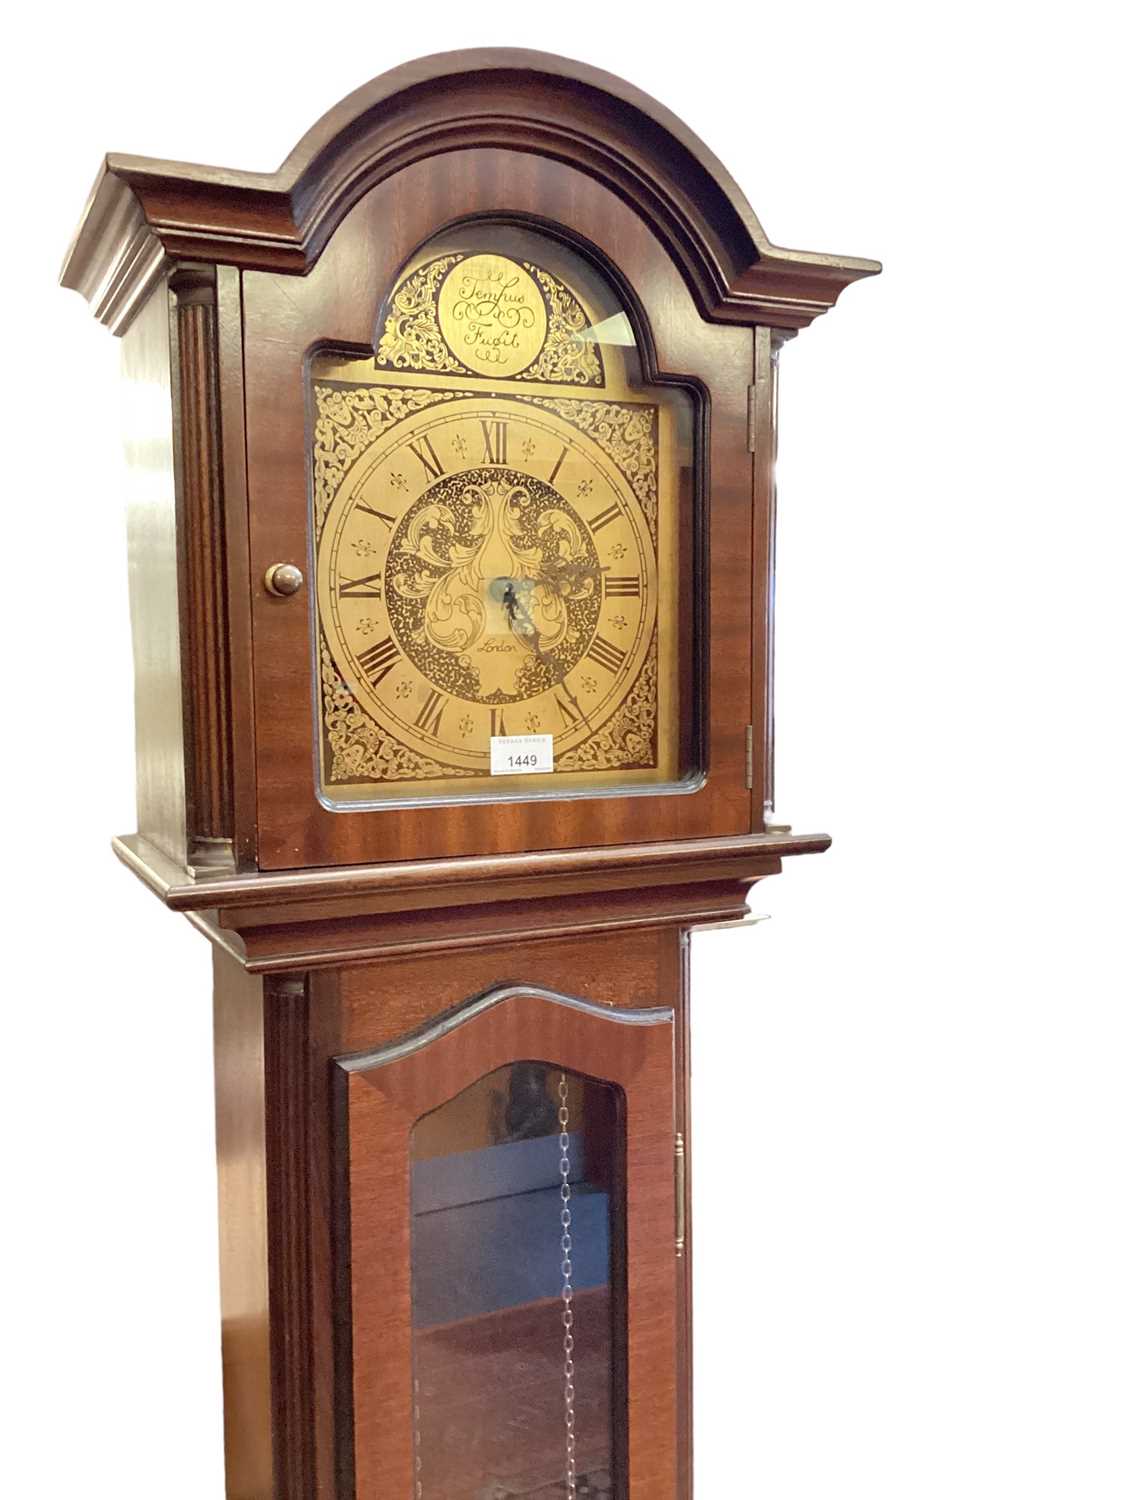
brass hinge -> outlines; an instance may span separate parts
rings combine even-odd
[[[686,1156],[685,1139],[683,1133],[677,1133],[675,1139],[674,1161],[675,1165],[675,1251],[678,1258],[685,1254],[686,1236]]]
[[[746,780],[746,786],[748,790],[753,790],[753,725],[747,725],[746,730],[745,764]]]
[[[747,429],[747,451],[752,454],[756,451],[757,413],[759,382],[755,380],[748,388]]]

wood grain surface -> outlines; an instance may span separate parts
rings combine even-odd
[[[215,268],[206,266],[176,271],[172,278],[171,364],[178,527],[180,540],[181,656],[183,665],[187,790],[187,830],[189,861],[203,865],[232,862],[230,636],[218,388]]]

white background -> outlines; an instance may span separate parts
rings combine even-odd
[[[778,678],[779,811],[800,830],[829,829],[836,845],[754,892],[771,923],[695,940],[698,1500],[1107,1499],[1125,1494],[1125,1104],[1120,921],[1121,141],[1109,6],[867,4],[501,7],[450,4],[242,7],[199,0],[180,15],[156,6],[26,7],[6,38],[4,488],[5,860],[3,1363],[7,1389],[0,1489],[17,1500],[107,1494],[118,1500],[202,1500],[222,1494],[207,945],[112,861],[107,836],[132,829],[131,696],[115,342],[54,278],[104,149],[272,170],[313,120],[366,78],[416,54],[470,45],[527,45],[572,54],[627,77],[677,111],[729,166],[776,243],[883,258],[886,268],[783,352]]]

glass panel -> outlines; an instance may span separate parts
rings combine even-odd
[[[343,808],[406,802],[621,793],[697,784],[694,636],[697,560],[694,540],[696,400],[686,387],[647,380],[633,322],[619,295],[581,256],[546,237],[517,227],[475,223],[452,230],[426,245],[404,268],[374,321],[372,350],[321,348],[309,358],[309,474],[315,538],[320,786],[326,804]]]
[[[621,1312],[621,1130],[617,1089],[532,1061],[521,1061],[493,1072],[417,1123],[412,1136],[412,1289],[414,1382],[415,1500],[574,1500],[577,1496],[624,1500],[624,1485],[614,1481],[615,1464],[624,1460],[613,1391],[621,1384],[615,1324]]]

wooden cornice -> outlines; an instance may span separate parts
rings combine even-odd
[[[343,215],[374,185],[411,163],[445,152],[482,147],[535,152],[564,162],[606,183],[647,221],[675,260],[703,315],[718,321],[799,329],[833,306],[846,285],[881,270],[876,261],[782,249],[770,243],[746,198],[714,155],[677,117],[639,90],[603,71],[540,51],[480,49],[431,56],[392,70],[363,86],[326,114],[303,138],[275,174],[257,174],[122,155],[107,156],[62,269],[62,284],[82,292],[101,321],[120,334],[168,263],[184,259],[296,274],[308,272]]]
[[[766,834],[570,850],[260,873],[202,871],[193,875],[136,835],[113,840],[116,854],[168,907],[184,913],[208,938],[251,972],[279,972],[360,962],[393,955],[646,928],[727,925],[753,919],[745,908],[748,891],[756,882],[779,871],[784,856],[821,852],[831,844],[827,835]]]

